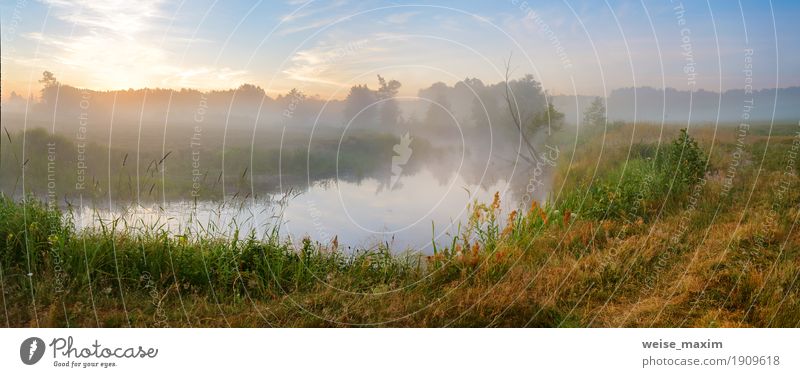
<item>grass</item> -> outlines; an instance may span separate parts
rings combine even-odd
[[[552,202],[502,213],[498,195],[492,203],[471,203],[471,216],[448,244],[437,244],[435,254],[396,253],[383,247],[371,250],[346,251],[334,241],[324,245],[307,239],[296,245],[280,238],[277,228],[265,235],[237,234],[225,239],[204,235],[175,235],[159,229],[133,230],[114,222],[94,231],[76,231],[68,218],[30,197],[22,202],[0,197],[0,277],[3,305],[1,322],[11,326],[364,326],[396,326],[687,327],[797,327],[800,323],[800,238],[794,227],[800,201],[793,151],[796,141],[791,133],[767,140],[756,132],[749,134],[744,152],[732,158],[737,137],[734,130],[667,130],[664,142],[644,142],[661,133],[657,127],[622,125],[607,131],[605,138],[590,134],[577,150],[562,155],[554,188],[562,188]],[[726,190],[725,179],[735,162],[733,189]]]
[[[391,170],[386,161],[391,161],[393,145],[398,144],[399,136],[360,130],[348,133],[345,137],[329,134],[315,135],[313,141],[292,139],[284,144],[272,145],[263,140],[242,141],[212,148],[201,145],[193,147],[186,143],[177,148],[162,149],[160,143],[142,145],[142,151],[136,146],[126,148],[110,147],[91,142],[81,143],[60,134],[53,134],[41,127],[24,132],[3,130],[0,151],[0,191],[16,197],[23,196],[23,183],[25,193],[46,197],[48,184],[54,181],[59,190],[59,201],[76,202],[79,195],[88,200],[105,200],[111,196],[116,200],[128,200],[132,198],[148,202],[164,200],[222,200],[222,187],[230,193],[259,192],[275,191],[279,185],[304,187],[309,182],[338,179],[355,181]],[[414,142],[413,147],[417,155],[434,154],[434,148],[421,139]],[[408,173],[420,169],[414,162],[406,166]],[[85,182],[77,181],[80,175]]]

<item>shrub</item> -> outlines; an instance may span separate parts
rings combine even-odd
[[[658,158],[659,169],[665,172],[674,174],[675,178],[675,191],[684,190],[697,183],[705,174],[707,160],[702,150],[697,143],[688,133],[686,129],[681,129],[678,138],[674,140],[667,148],[664,158]]]
[[[562,200],[562,206],[570,210],[581,212],[594,219],[613,218],[621,218],[634,221],[640,218],[646,220],[656,212],[666,201],[684,196],[704,176],[707,160],[701,148],[685,129],[681,129],[679,136],[668,145],[662,152],[653,144],[634,144],[631,148],[631,160],[597,179],[595,183],[584,190],[576,190],[572,195],[586,196],[584,203],[578,209],[574,204],[582,202],[571,196]]]

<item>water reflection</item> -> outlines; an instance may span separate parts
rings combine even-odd
[[[486,203],[491,202],[495,193],[500,192],[503,213],[530,205],[531,200],[543,201],[548,193],[553,166],[546,164],[538,167],[509,158],[517,151],[487,146],[476,142],[467,149],[463,146],[416,144],[414,153],[401,170],[392,167],[392,153],[363,152],[354,147],[348,149],[349,156],[338,152],[335,157],[348,163],[310,160],[307,174],[296,167],[281,171],[283,175],[256,175],[251,177],[250,193],[242,194],[241,186],[232,196],[229,190],[225,200],[172,200],[124,205],[118,200],[105,207],[83,207],[74,212],[76,226],[83,228],[95,228],[109,224],[116,219],[120,224],[137,231],[166,230],[179,234],[206,235],[229,237],[238,231],[241,238],[253,232],[259,238],[264,238],[277,228],[281,237],[297,243],[305,237],[326,244],[336,236],[340,245],[352,248],[373,248],[379,245],[387,245],[394,251],[415,250],[432,251],[434,241],[441,245],[448,245],[468,216],[468,206],[475,201]],[[383,150],[393,151],[390,145]]]
[[[410,176],[403,176],[391,191],[381,179],[369,178],[353,182],[342,180],[334,182],[324,181],[314,183],[304,191],[287,195],[276,193],[268,198],[259,199],[193,202],[184,200],[158,204],[149,204],[101,208],[85,206],[74,211],[74,222],[81,229],[107,227],[115,220],[122,226],[138,231],[167,230],[177,234],[210,234],[216,236],[230,236],[238,229],[241,238],[253,231],[259,238],[266,237],[278,225],[281,236],[298,243],[304,236],[326,244],[337,236],[339,244],[354,248],[373,248],[380,244],[388,244],[392,250],[414,250],[431,251],[433,239],[439,244],[448,243],[457,230],[458,224],[467,218],[468,205],[474,200],[489,202],[497,191],[505,198],[501,206],[506,213],[518,204],[507,181],[500,179],[486,185],[468,183],[460,174],[453,174],[448,181],[442,182],[440,177],[429,170],[424,169]]]

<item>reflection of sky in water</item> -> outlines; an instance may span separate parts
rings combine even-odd
[[[340,181],[329,184],[315,184],[306,191],[289,199],[283,208],[282,216],[281,237],[290,237],[294,243],[309,235],[312,240],[327,244],[336,235],[340,245],[361,248],[373,247],[380,242],[388,242],[394,252],[409,249],[430,251],[434,222],[438,245],[449,244],[459,221],[463,222],[467,217],[467,205],[472,201],[469,195],[481,202],[490,203],[495,192],[501,191],[501,198],[510,199],[502,194],[507,188],[506,182],[501,180],[485,188],[467,185],[457,173],[444,185],[429,170],[423,169],[414,176],[402,176],[393,189],[389,190],[387,183],[371,178],[363,180],[359,183]],[[168,203],[164,205],[152,204],[146,207],[130,208],[96,209],[84,208],[75,212],[75,223],[81,228],[97,226],[98,215],[105,223],[114,218],[120,218],[120,224],[137,229],[167,229],[175,233],[185,233],[188,227],[192,233],[207,232],[219,236],[230,235],[237,226],[240,230],[240,239],[254,229],[258,238],[264,237],[266,232],[278,223],[277,215],[280,208],[264,201],[238,200],[234,206],[230,201],[224,205],[214,202],[198,202],[194,212],[192,202],[186,201]],[[508,212],[511,202],[503,202],[504,214]]]
[[[340,243],[361,247],[368,247],[382,241],[389,242],[394,250],[402,250],[408,248],[429,250],[433,234],[432,222],[436,225],[435,230],[439,237],[436,242],[444,242],[442,235],[447,232],[453,233],[458,221],[466,218],[466,205],[471,202],[467,189],[479,201],[490,202],[495,191],[505,191],[505,182],[500,181],[486,189],[470,187],[458,176],[442,186],[430,172],[424,170],[416,175],[402,177],[393,190],[381,189],[385,184],[371,178],[358,183],[340,182],[326,187],[315,185],[309,191],[289,202],[284,215],[286,221],[285,228],[291,235],[308,234],[312,239],[323,240],[338,235]]]

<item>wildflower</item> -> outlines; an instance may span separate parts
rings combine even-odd
[[[532,214],[538,209],[538,202],[534,201],[532,201],[530,208],[529,213]]]
[[[470,219],[473,222],[482,222],[484,218],[484,212],[488,212],[489,211],[485,204],[478,204],[476,203],[474,207],[473,212]]]
[[[563,224],[566,225],[569,223],[571,217],[571,213],[569,210],[565,210],[563,217]]]
[[[506,236],[512,233],[514,229],[515,222],[517,214],[517,210],[513,210],[508,216],[507,220],[507,224],[502,233],[502,236]]]
[[[494,194],[494,198],[492,204],[492,208],[497,209],[500,207],[500,200],[499,191]]]

